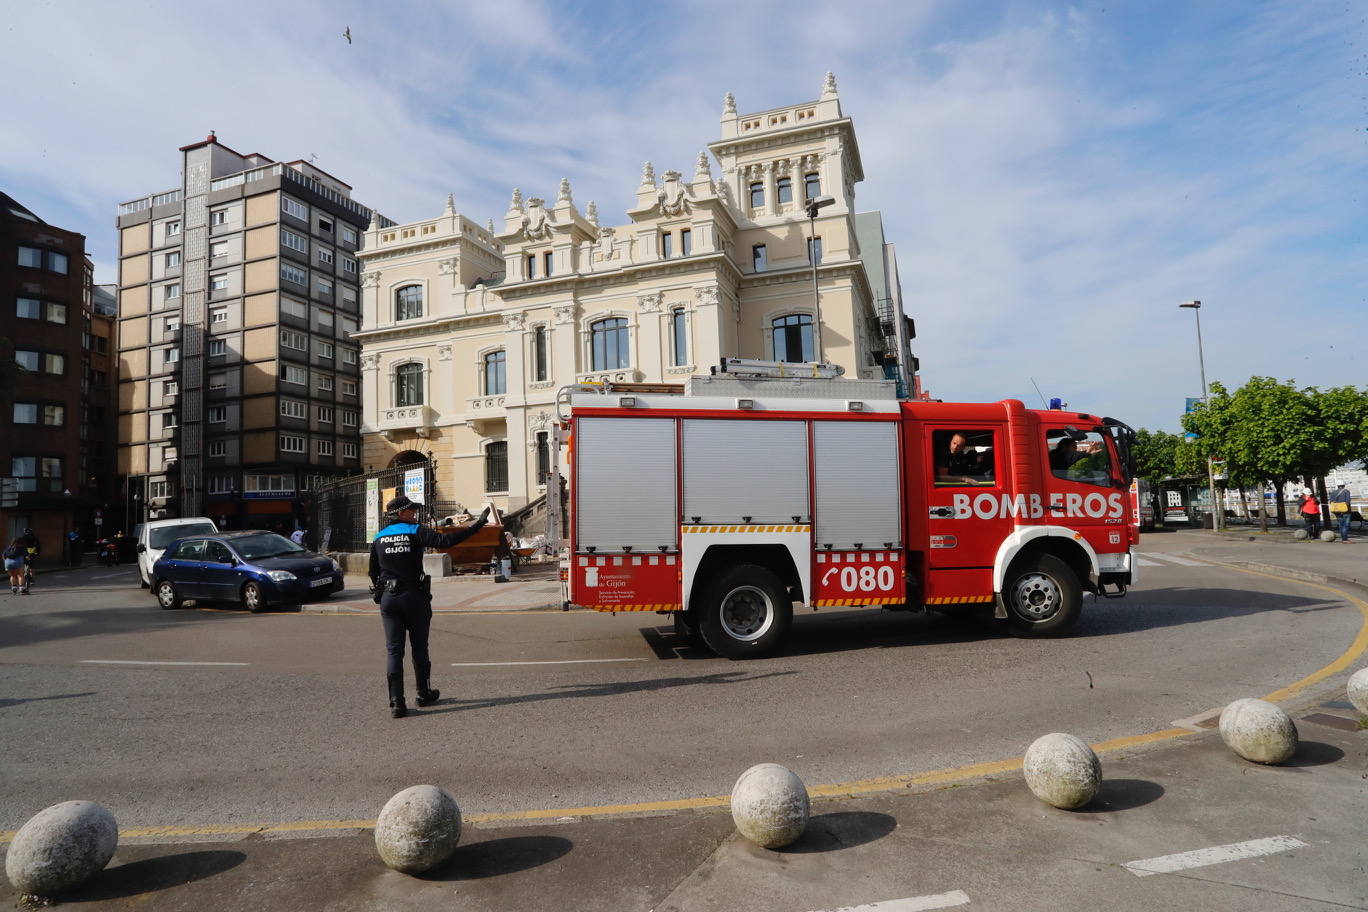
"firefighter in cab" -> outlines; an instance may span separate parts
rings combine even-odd
[[[391,714],[395,719],[407,715],[403,677],[403,661],[406,636],[409,642],[417,688],[417,706],[431,706],[439,697],[439,691],[430,687],[429,629],[432,616],[430,577],[422,571],[424,549],[448,549],[467,539],[487,523],[491,508],[488,504],[473,524],[442,534],[416,523],[418,504],[401,494],[388,502],[385,509],[389,524],[378,533],[371,546],[369,569],[373,599],[379,606],[386,639],[387,655],[386,671]]]

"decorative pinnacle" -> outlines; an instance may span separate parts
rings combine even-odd
[[[515,210],[521,211],[523,208],[523,201],[521,192],[519,188],[515,187],[512,192],[512,195],[509,207],[510,211]]]
[[[735,99],[733,93],[727,92],[724,96],[724,108],[723,115],[735,115],[737,111]]]
[[[834,97],[837,93],[837,85],[833,72],[827,71],[825,75],[822,90],[822,96],[825,97],[829,95]]]
[[[587,206],[586,213],[586,217],[589,222],[597,228],[599,224],[599,215],[597,206],[595,201],[590,200]]]
[[[641,182],[643,185],[648,184],[655,185],[655,174],[653,165],[650,161],[646,161],[643,165],[641,177]]]
[[[485,226],[488,233],[492,236],[495,232],[495,228],[494,223],[492,218],[488,218]]]
[[[711,179],[710,162],[706,151],[700,151],[697,158],[695,179]]]
[[[447,215],[455,215],[454,194],[450,193],[447,196],[445,205],[444,214]]]
[[[570,182],[568,178],[562,178],[559,185],[558,202],[564,202],[568,203],[572,202]]]

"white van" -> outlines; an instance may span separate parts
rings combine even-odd
[[[169,544],[177,539],[196,535],[213,534],[219,531],[213,521],[206,517],[185,517],[176,519],[156,520],[137,526],[135,530],[138,571],[142,588],[150,588],[151,569]]]

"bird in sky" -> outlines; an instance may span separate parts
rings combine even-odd
[[[347,26],[344,32],[342,37],[346,39],[349,45],[352,44],[352,38],[350,32],[350,28],[351,27]]]

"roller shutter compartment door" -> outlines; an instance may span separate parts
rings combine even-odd
[[[815,421],[813,425],[813,457],[816,502],[814,540],[815,548],[851,549],[857,544],[868,550],[900,545],[899,480],[897,437],[897,423],[891,422]]]
[[[753,523],[793,523],[796,515],[802,523],[810,517],[807,462],[807,431],[805,421],[737,420],[684,420],[683,424],[684,446],[684,518],[691,523],[696,516],[703,524],[741,524],[748,515]]]
[[[579,418],[573,447],[575,448],[577,549],[592,547],[601,552],[621,552],[625,545],[639,551],[676,546],[678,530],[678,510],[676,500],[676,425],[673,419],[630,418]]]

